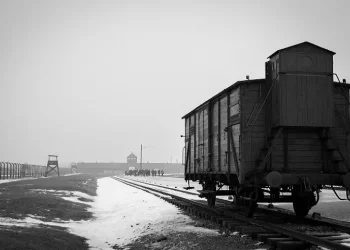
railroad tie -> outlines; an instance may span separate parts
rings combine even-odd
[[[202,219],[207,219],[208,215],[208,213],[201,211],[200,215]]]
[[[204,212],[203,211],[199,211],[198,214],[198,215],[200,218],[204,218]]]
[[[309,247],[310,247],[310,245],[304,242],[300,241],[279,241],[281,242],[277,242],[277,250],[300,250],[305,249]]]
[[[228,228],[232,230],[239,231],[240,231],[240,228],[244,226],[245,226],[247,225],[241,222],[234,222],[232,223],[228,223]]]
[[[222,226],[225,227],[229,228],[228,227],[228,225],[231,223],[237,223],[237,220],[225,220],[222,222]]]
[[[253,226],[242,226],[240,229],[240,233],[245,234],[249,236],[254,239],[256,239],[258,234],[261,233],[268,233],[270,232],[265,229],[261,227]]]
[[[214,216],[214,214],[209,212],[210,213],[207,212],[202,213],[204,214],[204,218],[207,220],[211,220],[212,216]]]
[[[279,242],[286,241],[293,241],[293,238],[287,237],[278,237],[276,238],[268,238],[267,240],[267,244],[274,248],[278,247],[277,246],[278,241]]]
[[[219,218],[215,215],[212,215],[210,220],[213,222],[217,222],[217,218]]]
[[[317,237],[325,237],[336,236],[340,236],[340,234],[338,233],[326,233],[320,232],[322,233],[311,233],[310,235]]]
[[[192,215],[195,215],[196,216],[198,212],[198,210],[194,208],[193,210],[192,208]]]
[[[322,237],[322,239],[328,240],[332,241],[349,239],[349,236],[330,236],[328,237]]]
[[[282,238],[283,236],[283,235],[275,233],[270,234],[268,233],[261,233],[263,234],[259,234],[258,233],[257,238],[258,241],[266,243],[268,238],[278,238],[278,237]]]
[[[223,223],[223,221],[225,221],[231,218],[223,217],[217,217],[216,219],[216,223],[220,225],[224,224]]]

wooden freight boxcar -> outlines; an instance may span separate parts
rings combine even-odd
[[[299,216],[305,216],[313,205],[317,205],[319,189],[324,185],[338,185],[350,189],[349,158],[350,153],[349,136],[349,89],[348,84],[333,81],[333,52],[310,43],[305,42],[274,52],[265,66],[266,72],[265,79],[239,81],[214,96],[184,116],[185,122],[185,180],[200,181],[203,187],[200,196],[206,197],[210,206],[214,206],[216,195],[233,195],[236,204],[241,205],[247,217],[253,215],[257,202],[293,202],[295,213]],[[222,186],[229,186],[223,191]]]

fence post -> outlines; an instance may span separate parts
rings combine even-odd
[[[10,173],[9,178],[12,179],[12,173],[13,167],[12,163],[9,163],[10,169]]]
[[[9,175],[8,168],[9,162],[6,162],[6,179],[8,179],[8,173]]]
[[[22,178],[22,164],[19,164],[19,178]]]
[[[21,164],[21,178],[24,178],[25,176],[25,171],[24,173],[25,169],[25,164]]]
[[[15,176],[16,174],[16,179],[18,179],[18,163],[15,163],[16,169]]]
[[[15,178],[14,177],[14,163],[10,163],[11,169],[12,169],[11,174],[11,179]]]

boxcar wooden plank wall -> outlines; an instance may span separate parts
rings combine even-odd
[[[279,79],[276,84],[277,88],[277,92],[273,93],[278,95],[277,99],[280,101],[276,104],[279,106],[279,113],[278,115],[279,119],[277,123],[282,126],[301,126],[324,127],[331,127],[332,125],[333,112],[332,87],[332,81],[331,76],[316,76],[284,75],[280,75]]]
[[[264,81],[242,85],[241,89],[241,93],[242,125],[241,134],[242,140],[241,159],[242,169],[244,169],[244,175],[249,175],[256,171],[262,171],[256,168],[255,162],[258,158],[261,150],[265,144],[265,106],[262,107],[263,103],[262,92],[262,84],[266,83]],[[255,119],[256,121],[253,127],[252,125]],[[261,109],[260,113],[257,112]]]
[[[189,167],[190,173],[194,173],[194,168],[195,150],[195,140],[194,142],[195,136],[195,116],[193,113],[190,118],[190,165]]]
[[[226,156],[228,152],[227,151],[227,132],[225,132],[225,130],[228,124],[227,121],[228,116],[227,115],[227,96],[225,96],[220,99],[220,171],[223,172],[228,173],[228,167],[227,158]]]
[[[333,81],[330,75],[333,71],[333,53],[316,47],[309,44],[304,44],[299,46],[284,49],[270,58],[272,80],[278,76],[272,92],[273,100],[273,105],[275,108],[272,113],[273,124],[276,126],[292,126],[331,127],[333,115],[333,102],[331,90]]]
[[[196,141],[196,145],[195,152],[196,150],[195,168],[198,173],[204,172],[208,171],[208,115],[207,108],[204,108],[196,112],[197,121],[196,126],[196,134],[197,138]]]
[[[232,135],[234,140],[235,150],[238,160],[238,170],[240,167],[240,144],[241,122],[241,114],[240,103],[241,105],[240,98],[240,87],[237,88],[231,91],[230,95],[229,110],[229,116],[230,114],[229,122]],[[234,160],[232,148],[231,143],[229,143],[229,148],[230,166],[231,174],[236,174],[236,164]],[[229,138],[230,142],[231,138]]]
[[[203,144],[204,142],[203,149],[203,155],[204,153],[203,162],[203,166],[204,171],[209,171],[209,156],[208,158],[209,150],[209,132],[208,113],[208,108],[207,106],[204,110],[203,108],[203,124],[204,128],[203,133]]]
[[[273,151],[271,155],[271,169],[282,173],[286,172],[291,173],[313,172],[320,173],[322,170],[323,161],[322,158],[322,146],[321,141],[318,135],[315,131],[315,129],[309,129],[302,131],[301,129],[285,128],[284,136],[286,136],[287,143],[288,157],[288,161],[286,165],[284,159],[284,141],[283,136],[276,139],[276,143]]]
[[[215,101],[213,105],[211,118],[209,119],[212,119],[212,145],[212,167],[214,172],[219,172],[219,102],[217,101]]]
[[[185,120],[185,155],[183,161],[184,159],[185,167],[185,173],[189,173],[189,165],[190,167],[189,160],[189,146],[190,146],[189,142],[190,138],[189,137],[189,132],[190,120],[191,119],[187,118]]]
[[[333,138],[339,146],[340,150],[348,162],[349,156],[349,140],[347,132],[349,129],[349,103],[348,105],[349,92],[344,90],[342,93],[341,88],[339,85],[335,85],[333,89],[333,101],[334,99],[333,118],[334,122],[333,124],[333,128],[329,129]],[[345,173],[346,167],[343,162],[340,162],[338,170],[343,170]],[[347,98],[345,97],[347,94]]]
[[[200,149],[200,146],[202,142],[202,130],[201,111],[199,111],[195,113],[196,119],[196,133],[195,131],[196,137],[195,144],[196,158],[194,163],[196,172],[201,172],[203,168],[202,169],[202,164],[201,159],[202,153]]]

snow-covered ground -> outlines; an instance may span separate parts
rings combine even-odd
[[[74,192],[59,190],[44,190],[32,189],[36,192],[51,193],[57,193],[64,199],[76,202],[83,202],[77,199],[81,197],[90,199],[94,202],[86,202],[91,206],[90,210],[93,214],[95,218],[89,221],[61,221],[57,219],[53,222],[43,222],[40,217],[31,215],[22,220],[17,220],[6,218],[0,218],[0,225],[5,225],[9,226],[14,225],[26,227],[34,227],[40,224],[45,224],[55,226],[66,226],[71,233],[87,238],[91,249],[107,249],[116,244],[121,246],[129,243],[141,236],[152,233],[164,233],[177,231],[181,232],[185,231],[194,232],[207,235],[218,235],[219,233],[214,230],[193,226],[193,222],[191,218],[183,214],[178,208],[151,194],[124,184],[109,177],[98,179],[97,197],[93,197],[81,192]]]
[[[186,224],[193,221],[187,216],[183,215],[179,209],[172,205],[153,195],[129,186],[110,178],[103,178],[98,180],[97,196],[93,202],[91,210],[97,218],[87,223],[81,223],[71,224],[69,227],[72,233],[83,236],[89,239],[88,244],[94,249],[104,249],[113,244],[123,245],[128,243],[142,235],[148,234],[154,232],[165,232],[171,230],[186,230]],[[187,230],[193,229],[190,225]],[[217,233],[213,231],[210,233]]]

